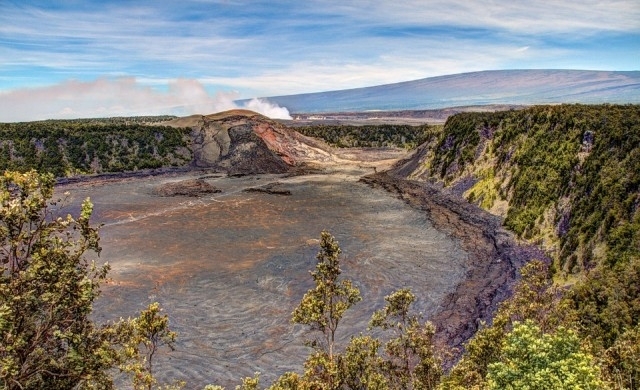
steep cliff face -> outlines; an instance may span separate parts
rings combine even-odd
[[[466,265],[465,277],[443,301],[436,314],[428,319],[435,324],[438,331],[435,337],[435,342],[458,348],[458,352],[463,351],[464,344],[478,329],[481,322],[489,323],[501,302],[511,295],[520,267],[534,259],[547,260],[546,254],[534,246],[523,244],[514,239],[513,235],[501,226],[501,219],[484,211],[436,185],[398,178],[383,172],[364,177],[360,180],[374,187],[383,188],[399,197],[412,206],[426,212],[435,227],[460,240],[462,246],[469,255]]]
[[[334,159],[327,146],[316,140],[304,136],[286,127],[259,114],[245,110],[232,110],[212,115],[184,117],[168,122],[170,126],[191,128],[189,144],[193,153],[192,165],[199,167],[210,167],[221,168],[232,174],[245,173],[284,173],[292,168],[308,162],[330,161]]]
[[[612,264],[639,255],[640,249],[640,105],[615,106],[562,105],[558,106],[538,106],[523,110],[491,113],[463,113],[450,117],[442,133],[421,146],[412,157],[397,164],[391,172],[397,176],[422,181],[438,181],[448,189],[487,210],[504,218],[505,226],[522,238],[540,244],[555,257],[555,268],[564,275],[580,273],[603,263]]]
[[[505,236],[490,220],[465,225],[462,234],[472,237],[470,270],[467,281],[459,286],[433,321],[440,325],[446,338],[455,345],[460,336],[471,335],[475,330],[463,312],[484,320],[508,293],[518,268],[531,258],[548,259],[555,282],[562,285],[562,305],[566,305],[571,328],[580,329],[581,336],[593,342],[600,355],[615,353],[626,343],[632,331],[640,326],[640,289],[637,282],[640,274],[640,105],[561,106],[535,106],[521,111],[458,114],[449,118],[441,134],[434,136],[414,152],[413,156],[398,163],[388,174],[390,178],[380,177],[374,182],[397,189],[405,197],[416,198],[436,221],[442,214],[449,222],[453,204],[439,208],[439,194],[469,201],[498,216],[505,233],[514,232],[519,238],[542,247],[545,253],[503,241],[483,255],[481,243]],[[461,208],[464,222],[476,212]],[[618,373],[624,362],[611,371]],[[413,193],[403,187],[421,189]]]

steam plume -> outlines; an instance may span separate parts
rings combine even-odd
[[[169,84],[167,91],[162,91],[139,84],[135,78],[101,79],[87,82],[72,80],[46,87],[0,92],[0,122],[29,121],[33,120],[148,115],[161,115],[168,114],[181,116],[195,114],[208,114],[236,108],[244,108],[255,111],[273,119],[291,119],[288,110],[264,100],[254,99],[241,106],[234,103],[234,99],[238,98],[238,94],[233,92],[221,92],[214,95],[209,94],[201,82],[190,79],[178,79]]]

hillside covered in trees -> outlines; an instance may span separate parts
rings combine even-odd
[[[522,238],[539,243],[555,255],[558,275],[567,276],[590,270],[599,265],[623,263],[640,253],[640,225],[637,217],[640,204],[640,106],[597,106],[563,105],[534,107],[525,110],[490,113],[462,113],[449,118],[442,133],[420,146],[418,161],[407,162],[395,171],[412,179],[442,181],[446,187],[462,193],[467,200],[505,218],[505,225]]]
[[[152,169],[195,166],[200,167],[214,167],[234,171],[265,171],[262,166],[271,164],[263,158],[258,162],[256,153],[266,155],[275,152],[272,160],[286,156],[287,163],[295,165],[300,156],[291,156],[291,151],[277,149],[281,147],[302,150],[309,149],[304,146],[294,148],[286,143],[303,143],[319,150],[315,141],[299,136],[296,132],[265,117],[248,111],[241,113],[229,111],[218,115],[178,118],[167,116],[145,117],[120,117],[96,119],[56,120],[13,123],[0,123],[0,170],[24,171],[34,169],[40,172],[48,172],[57,177],[67,177],[90,174],[128,172]],[[319,125],[298,128],[294,130],[310,137],[319,138],[336,147],[392,147],[409,149],[417,146],[438,130],[430,126],[387,125],[361,126],[329,126]],[[262,144],[261,138],[268,144],[251,153],[244,150],[254,144]],[[310,153],[307,159],[320,159],[319,153]],[[258,126],[265,124],[274,132],[266,132]],[[278,137],[284,138],[279,147]]]
[[[305,135],[322,139],[334,146],[342,148],[355,147],[400,147],[408,149],[414,148],[429,139],[431,135],[439,131],[438,126],[422,125],[418,126],[391,124],[380,124],[378,125],[322,125],[300,126],[295,128],[295,130]]]
[[[561,105],[532,107],[524,110],[489,113],[463,113],[450,117],[441,133],[420,146],[413,157],[396,166],[393,174],[412,179],[442,183],[449,190],[504,218],[504,224],[520,238],[541,245],[553,259],[548,274],[562,289],[556,291],[563,314],[551,305],[534,313],[512,315],[519,321],[536,316],[539,325],[549,334],[555,334],[563,326],[577,330],[594,355],[600,357],[600,366],[617,388],[637,388],[640,369],[640,288],[638,284],[640,277],[640,105]],[[469,372],[477,372],[482,379],[486,374],[486,360],[499,359],[500,354],[482,358],[496,325],[508,330],[507,322],[498,314],[490,331],[479,331],[459,366],[464,369],[452,371],[459,384],[464,376],[467,385],[484,381],[469,379]],[[536,305],[533,301],[523,300],[510,308],[512,314]],[[551,314],[564,316],[563,320],[549,319]],[[468,365],[470,361],[483,365],[484,369]]]

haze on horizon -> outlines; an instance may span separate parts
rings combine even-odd
[[[102,116],[210,113],[235,107],[235,99],[357,88],[457,73],[496,69],[546,69],[639,70],[640,47],[640,3],[636,0],[574,2],[537,0],[527,2],[450,0],[444,1],[303,1],[186,0],[177,2],[111,0],[63,1],[27,0],[0,0],[0,122]],[[250,108],[276,118],[288,115],[285,109],[254,99]]]

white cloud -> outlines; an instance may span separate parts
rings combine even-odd
[[[239,96],[233,92],[225,92],[212,95],[207,92],[203,84],[196,80],[180,79],[170,82],[166,92],[142,85],[133,78],[119,78],[115,79],[99,79],[91,82],[69,81],[47,87],[16,90],[0,93],[0,122],[27,121],[45,119],[60,119],[114,116],[157,115],[170,114],[178,115],[209,114],[236,108],[246,108],[273,118],[290,118],[286,109],[265,101],[251,101],[244,107],[240,107],[232,101]]]
[[[450,26],[469,27],[487,29],[499,29],[520,34],[558,33],[571,31],[581,33],[596,34],[603,31],[640,31],[640,7],[637,0],[615,0],[611,1],[585,0],[576,2],[560,0],[534,0],[524,1],[502,0],[431,0],[427,2],[420,0],[406,0],[399,2],[360,0],[352,1],[342,7],[343,1],[335,0],[335,7],[326,5],[326,0],[319,0],[327,9],[338,10],[359,21],[371,24],[395,25]]]
[[[480,43],[468,40],[451,40],[444,42],[431,39],[415,39],[405,46],[396,48],[381,56],[367,62],[363,62],[335,59],[322,62],[304,62],[292,63],[279,69],[257,74],[244,74],[238,77],[221,76],[217,77],[205,77],[198,79],[203,83],[210,86],[224,86],[229,89],[246,91],[242,96],[272,96],[357,88],[414,80],[429,77],[482,70],[499,69],[501,64],[511,61],[520,61],[529,57],[539,61],[561,57],[567,53],[561,49],[532,52],[534,47],[522,51],[522,46],[498,43]],[[447,48],[452,44],[459,49],[453,52]],[[375,40],[367,40],[364,44],[375,44]]]
[[[220,99],[206,93],[212,90],[238,90],[238,97],[270,96],[363,87],[454,73],[504,68],[581,68],[625,70],[635,66],[632,42],[618,48],[623,55],[608,55],[608,46],[599,41],[590,47],[590,42],[620,32],[627,43],[640,33],[640,6],[638,0],[584,1],[532,0],[526,2],[509,0],[408,0],[397,2],[366,0],[328,0],[252,2],[241,0],[186,0],[179,2],[139,2],[135,5],[119,2],[88,0],[84,2],[61,2],[59,6],[47,9],[35,7],[28,2],[10,2],[0,13],[0,91],[29,86],[40,86],[72,78],[88,80],[103,77],[134,76],[137,87],[131,90],[133,96],[156,101],[156,106],[181,104],[196,109],[206,109]],[[176,103],[155,89],[145,90],[150,84],[164,89],[180,77],[184,89],[172,90],[170,95],[181,96],[181,101]],[[92,101],[103,102],[102,108],[127,112],[137,101],[121,105],[96,95]],[[75,104],[61,105],[46,115],[59,115],[66,108],[82,113]],[[190,84],[186,80],[198,80],[208,88]],[[36,97],[44,93],[38,89],[30,90]],[[156,109],[149,107],[138,107],[135,112]],[[64,82],[69,88],[74,82]]]

